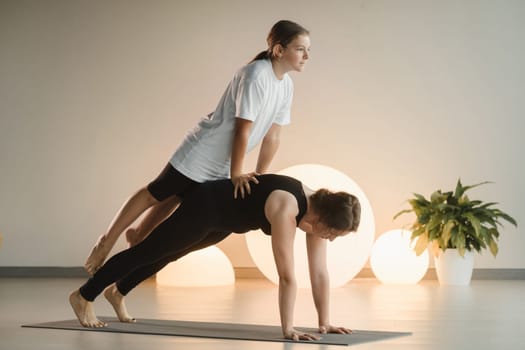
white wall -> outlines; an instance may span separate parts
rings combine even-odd
[[[280,18],[294,19],[311,30],[312,54],[306,72],[292,75],[296,86],[292,125],[284,130],[280,152],[272,165],[275,171],[300,163],[320,163],[334,167],[350,175],[367,192],[376,216],[377,235],[407,223],[411,218],[392,221],[393,214],[404,207],[412,192],[428,194],[437,188],[452,188],[460,175],[465,184],[488,180],[496,183],[474,191],[470,196],[495,201],[521,223],[525,223],[525,212],[521,201],[525,196],[525,168],[519,150],[525,149],[524,137],[525,63],[525,1],[423,1],[409,0],[309,1],[67,1],[1,1],[0,11],[0,232],[4,238],[0,253],[0,266],[80,266],[98,235],[102,233],[123,201],[160,171],[189,128],[215,106],[233,72],[265,47],[265,37],[271,25]],[[477,268],[525,268],[525,235],[510,226],[504,226],[497,260],[486,253],[477,259]],[[235,236],[221,245],[236,267],[253,266],[242,236]],[[248,159],[248,167],[256,164],[253,153]]]

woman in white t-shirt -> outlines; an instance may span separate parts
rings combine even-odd
[[[141,188],[126,201],[110,225],[106,233],[100,236],[85,263],[85,269],[92,274],[101,266],[120,235],[146,210],[151,209],[136,228],[129,228],[126,232],[127,239],[132,246],[144,239],[154,228],[173,212],[184,198],[185,193],[195,185],[206,181],[224,178],[230,178],[234,186],[233,196],[242,198],[250,192],[250,182],[257,184],[256,174],[265,173],[278,148],[281,126],[290,124],[290,112],[293,94],[293,83],[287,72],[294,71],[301,72],[309,57],[310,40],[308,30],[294,22],[283,20],[275,23],[267,37],[268,49],[258,54],[252,61],[237,72],[227,87],[215,111],[200,121],[196,128],[188,134],[160,175],[145,187]],[[261,145],[255,172],[243,173],[244,155],[260,143]]]

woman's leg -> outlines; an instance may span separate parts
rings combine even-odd
[[[150,236],[151,239],[147,239],[140,244],[132,248],[123,251],[109,259],[83,286],[71,293],[69,300],[74,312],[82,326],[87,327],[104,327],[106,324],[98,319],[95,314],[92,303],[98,294],[112,283],[128,273],[142,264],[149,264],[153,262],[157,259],[156,252],[161,255],[168,245],[163,244],[162,237],[154,237]]]
[[[118,317],[120,322],[129,323],[135,323],[136,319],[131,316],[128,312],[124,301],[124,297],[119,291],[115,283],[113,283],[104,290],[104,295],[107,300],[112,306],[115,312]]]
[[[101,324],[91,310],[91,303],[106,287],[123,278],[141,267],[151,265],[170,256],[176,256],[198,243],[207,235],[207,220],[195,220],[195,216],[200,213],[200,206],[194,205],[186,207],[183,206],[156,228],[146,239],[136,246],[122,251],[111,258],[77,291],[73,292],[70,298],[71,304],[80,323],[87,327],[97,327]]]
[[[106,327],[106,324],[98,319],[95,314],[92,303],[84,299],[81,295],[78,289],[70,294],[69,300],[74,312],[82,326],[92,328]]]
[[[209,234],[199,242],[192,246],[176,254],[169,256],[150,265],[141,267],[110,286],[105,290],[104,294],[109,303],[112,305],[118,317],[121,322],[136,322],[136,319],[129,315],[125,304],[124,297],[134,288],[143,281],[162,269],[169,263],[177,260],[191,252],[205,248],[218,243],[227,237],[231,232],[215,232]]]
[[[176,221],[173,221],[173,225],[170,217],[142,242],[131,248],[122,251],[110,258],[80,289],[82,295],[87,301],[92,301],[108,286],[112,283],[122,278],[140,267],[149,265],[156,262],[193,243],[189,234],[178,234],[177,225]],[[178,241],[174,238],[182,238]],[[174,215],[179,213],[175,212]]]
[[[140,216],[145,210],[160,202],[151,195],[146,186],[134,194],[126,201],[113,220],[106,233],[100,236],[87,259],[84,266],[88,273],[93,274],[103,263],[122,232]]]
[[[200,241],[182,250],[176,252],[172,255],[167,256],[163,259],[159,260],[152,264],[143,266],[135,270],[128,275],[116,282],[116,286],[118,290],[123,296],[127,295],[130,291],[143,281],[152,276],[163,268],[169,263],[175,261],[188,254],[194,251],[200,250],[219,243],[232,233],[230,232],[213,232],[208,234]]]

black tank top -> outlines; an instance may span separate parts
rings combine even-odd
[[[251,183],[251,193],[242,200],[239,195],[237,199],[233,199],[233,185],[230,179],[207,182],[197,186],[196,190],[183,201],[183,205],[192,202],[202,210],[208,211],[206,217],[210,219],[210,229],[239,233],[243,233],[260,228],[267,235],[271,235],[271,226],[265,215],[264,209],[267,198],[274,190],[282,190],[291,193],[297,200],[299,212],[295,219],[297,225],[307,211],[307,200],[301,182],[289,176],[271,174],[257,175],[258,184]]]

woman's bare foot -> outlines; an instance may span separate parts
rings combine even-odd
[[[129,245],[129,247],[132,247],[136,245],[142,241],[142,237],[139,234],[138,230],[134,228],[128,228],[125,233],[126,239]]]
[[[70,294],[69,300],[75,314],[79,321],[82,326],[86,327],[95,328],[105,327],[108,325],[106,323],[99,320],[96,316],[93,307],[92,303],[83,298],[78,289]]]
[[[85,270],[92,275],[101,267],[107,257],[113,246],[115,242],[111,242],[106,235],[101,235],[94,246],[84,265]]]
[[[133,323],[136,322],[136,319],[129,315],[124,301],[124,297],[118,290],[115,284],[113,284],[108,287],[104,290],[104,295],[109,302],[113,307],[118,317],[121,322]]]

